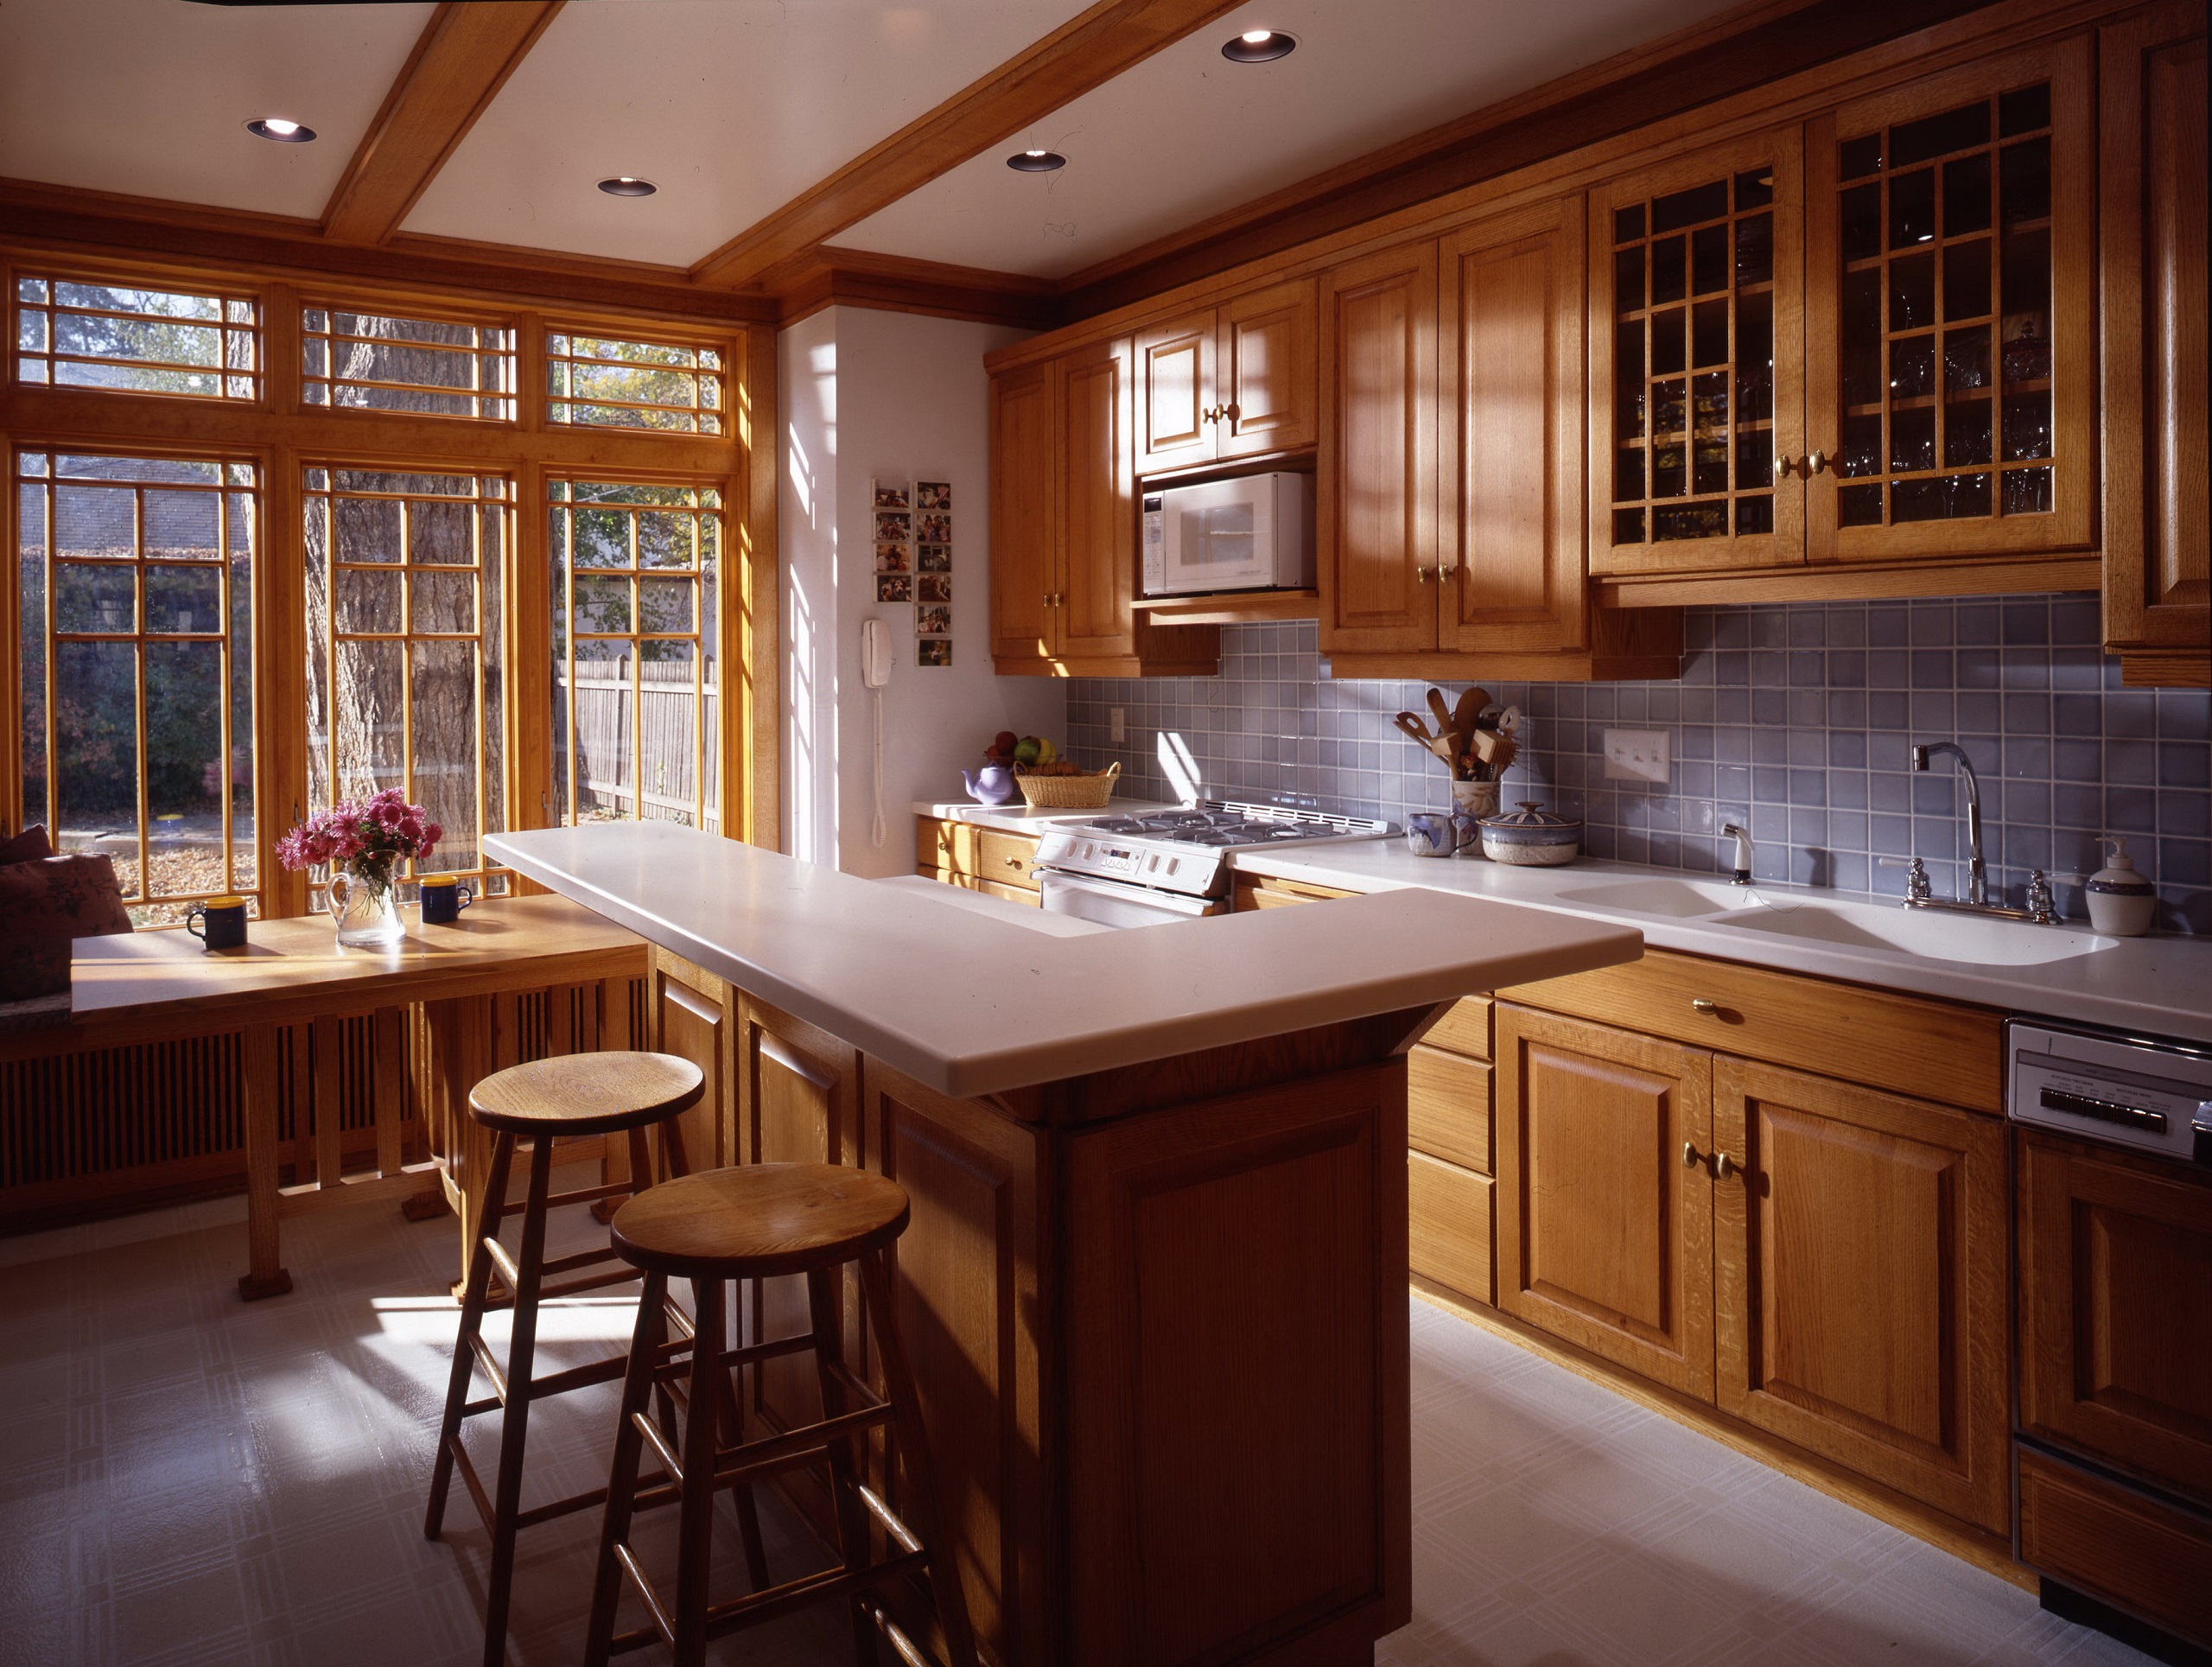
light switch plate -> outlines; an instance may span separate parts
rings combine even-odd
[[[1670,780],[1670,752],[1668,731],[1611,729],[1603,731],[1603,747],[1607,779],[1639,780],[1664,785]]]

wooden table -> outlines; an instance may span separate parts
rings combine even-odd
[[[495,899],[469,909],[454,926],[410,925],[408,936],[391,950],[339,949],[330,921],[321,917],[253,922],[245,949],[207,952],[184,932],[162,931],[79,940],[73,958],[72,1015],[66,1026],[0,1035],[0,1062],[192,1036],[240,1033],[248,1179],[249,1269],[238,1283],[245,1300],[283,1294],[292,1287],[278,1250],[282,1218],[340,1203],[420,1199],[431,1209],[451,1206],[462,1218],[464,1268],[481,1200],[474,1196],[468,1120],[460,1113],[470,1085],[505,1062],[491,1034],[491,999],[552,987],[644,977],[648,966],[646,946],[634,935],[563,897]],[[340,1020],[373,1015],[377,1148],[373,1170],[345,1175],[338,1117],[318,1117],[312,1183],[279,1187],[279,1028],[310,1024],[330,1043],[318,1049],[318,1088],[327,1072],[334,1106]],[[405,1026],[418,1023],[423,1045],[416,1080],[433,1136],[428,1161],[403,1163],[400,1108],[407,1086]]]

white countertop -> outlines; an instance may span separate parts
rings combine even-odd
[[[1179,808],[1170,805],[1116,798],[1103,808],[1083,810],[1032,807],[1019,797],[1007,805],[987,805],[967,800],[938,802],[914,801],[912,807],[914,813],[1019,833],[1036,835],[1055,823],[1084,820],[1109,815],[1147,815]]]
[[[1483,901],[1385,890],[1323,908],[1270,910],[1074,937],[1051,936],[766,849],[662,823],[613,823],[487,836],[484,848],[498,860],[947,1094],[967,1098],[1343,1021],[1436,1004],[1469,993],[1637,959],[1643,942],[1634,927]]]
[[[1835,944],[1560,899],[1560,893],[1589,889],[1607,880],[1713,880],[1669,870],[1587,859],[1563,868],[1514,867],[1483,860],[1420,858],[1395,839],[1320,844],[1236,856],[1236,868],[1360,893],[1414,888],[1636,926],[1654,946],[2046,1017],[2202,1042],[2212,1042],[2212,939],[2169,935],[2129,939],[2100,938],[2094,951],[2037,965],[1980,965],[1872,947]],[[1761,883],[1754,890],[1780,907],[1838,900],[1834,893]],[[2023,924],[2014,929],[2030,933],[2052,930]],[[2087,937],[2087,923],[2064,923]]]

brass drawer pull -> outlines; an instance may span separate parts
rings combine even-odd
[[[1717,1179],[1725,1180],[1738,1170],[1738,1167],[1726,1153],[1716,1151],[1713,1159],[1713,1171]]]
[[[1700,1155],[1694,1143],[1685,1141],[1682,1148],[1682,1162],[1686,1168],[1696,1168]]]
[[[1721,1011],[1718,1003],[1707,998],[1702,997],[1696,997],[1692,999],[1690,1005],[1694,1012],[1703,1015],[1711,1016],[1716,1015]]]

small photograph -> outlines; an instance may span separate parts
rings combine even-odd
[[[875,546],[874,570],[880,574],[906,574],[911,571],[910,547],[903,542],[878,542]]]
[[[873,500],[874,508],[880,511],[905,511],[913,506],[906,482],[877,480],[873,483]]]
[[[938,638],[922,639],[918,645],[918,665],[924,666],[950,666],[952,663],[952,642],[948,639]]]
[[[908,575],[896,573],[879,573],[876,577],[876,598],[879,602],[906,603],[912,601],[912,580]]]
[[[950,511],[952,507],[951,487],[950,482],[934,481],[916,481],[913,507],[922,511]],[[879,507],[892,507],[881,504],[879,498]]]
[[[877,541],[908,542],[912,536],[912,516],[906,511],[877,511],[874,521],[874,537]]]
[[[952,569],[952,552],[950,545],[943,544],[923,544],[917,546],[918,571],[950,574]]]
[[[916,633],[917,637],[949,636],[951,627],[951,611],[949,606],[918,604],[915,609]]]
[[[951,538],[951,516],[946,514],[923,514],[918,519],[918,542],[949,545]],[[878,537],[886,536],[880,532]]]
[[[950,575],[925,573],[919,576],[917,584],[917,600],[924,603],[949,603],[953,600]]]

